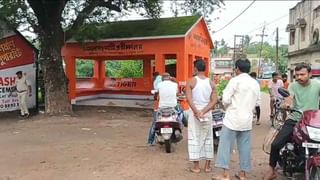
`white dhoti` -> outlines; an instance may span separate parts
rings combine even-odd
[[[213,138],[212,123],[212,116],[211,111],[207,113],[205,117],[205,121],[199,121],[194,115],[193,111],[189,109],[188,128],[188,144],[189,160],[192,161],[208,160],[212,160],[214,156]]]
[[[19,105],[21,113],[22,116],[26,114],[30,114],[29,113],[27,105],[27,91],[23,91],[25,92],[18,93],[17,92],[18,96]]]

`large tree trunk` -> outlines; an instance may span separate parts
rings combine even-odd
[[[67,97],[67,79],[65,75],[62,63],[62,59],[60,55],[52,55],[52,51],[59,51],[62,47],[50,47],[50,43],[46,45],[42,46],[41,61],[41,65],[43,69],[44,76],[45,92],[45,112],[49,114],[56,114],[69,113],[72,111],[70,102]],[[48,38],[47,42],[52,42]]]
[[[45,112],[52,115],[57,114],[68,114],[72,112],[72,107],[68,99],[67,90],[67,80],[66,76],[64,72],[61,54],[61,50],[64,43],[64,34],[63,30],[61,26],[61,14],[63,10],[65,5],[65,1],[63,0],[51,1],[53,0],[44,0],[40,1],[36,0],[28,0],[37,17],[39,25],[39,29],[36,29],[41,44],[40,59],[40,64],[43,71],[44,80],[45,88]]]
[[[71,113],[72,107],[68,99],[67,84],[67,79],[63,67],[62,59],[61,54],[61,49],[64,43],[64,34],[59,24],[54,26],[50,29],[44,29],[43,33],[47,35],[41,37],[41,48],[40,63],[43,69],[44,76],[45,90],[45,109],[46,113],[50,114],[54,114]]]
[[[45,109],[46,113],[51,114],[55,114],[70,113],[72,110],[71,105],[68,99],[67,88],[67,79],[63,67],[62,59],[61,54],[61,49],[63,42],[58,43],[59,39],[55,39],[60,36],[54,34],[59,34],[58,32],[54,32],[52,36],[45,36],[42,40],[41,44],[42,44],[40,59],[40,63],[43,70],[45,89]]]

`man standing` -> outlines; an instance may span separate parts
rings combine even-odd
[[[17,71],[19,72],[16,72],[17,77],[16,82],[16,87],[18,96],[19,106],[21,112],[21,116],[24,117],[29,117],[29,113],[26,101],[27,101],[27,95],[31,96],[32,95],[31,86],[29,82],[27,80],[25,76],[26,75],[23,75],[22,71]]]
[[[155,132],[154,128],[157,118],[156,114],[158,109],[164,107],[171,107],[176,108],[177,104],[177,97],[178,87],[177,83],[176,83],[172,81],[169,73],[164,73],[162,76],[162,81],[157,84],[158,91],[159,97],[159,102],[158,106],[154,109],[154,118],[149,131],[148,144],[150,145],[154,145],[155,143]]]
[[[199,164],[200,160],[206,160],[204,170],[206,172],[211,172],[211,168],[210,163],[213,158],[214,151],[213,146],[212,116],[211,110],[217,102],[217,95],[213,84],[208,77],[205,76],[206,67],[205,62],[201,59],[197,59],[199,60],[194,61],[195,76],[188,81],[186,87],[186,97],[190,107],[188,122],[188,144],[189,160],[193,162],[194,166],[189,171],[196,173],[200,173],[200,168]]]
[[[282,78],[283,84],[285,89],[288,89],[289,85],[289,83],[287,79],[287,74],[282,74]]]
[[[281,79],[279,79],[279,74],[275,72],[273,73],[272,74],[272,80],[270,80],[268,85],[270,97],[270,118],[273,118],[274,114],[274,104],[277,98],[281,97],[282,96],[278,93],[278,89],[282,87],[283,87],[283,83]]]
[[[291,83],[289,86],[290,97],[285,98],[285,107],[292,107],[292,109],[296,109],[302,111],[312,110],[316,110],[319,108],[320,82],[311,78],[311,67],[305,63],[300,63],[295,68],[295,74],[296,82]],[[266,177],[267,180],[272,180],[276,179],[277,175],[275,169],[276,166],[279,159],[279,151],[285,144],[292,135],[295,124],[301,120],[301,114],[296,112],[292,112],[288,117],[284,124],[278,133],[271,145],[271,149],[269,161],[269,165],[270,169]]]
[[[230,180],[229,168],[230,158],[230,154],[231,154],[236,140],[240,161],[240,172],[236,176],[240,179],[246,179],[246,172],[250,172],[251,168],[251,134],[253,115],[253,110],[260,97],[260,88],[257,82],[252,78],[248,74],[250,70],[250,61],[247,59],[240,59],[235,62],[235,77],[231,79],[223,92],[223,96],[222,101],[226,109],[225,115],[218,148],[217,157],[215,165],[216,167],[224,169],[223,175],[219,177],[213,177],[213,179],[217,179]]]
[[[162,80],[162,78],[160,74],[158,73],[160,72],[154,72],[153,75],[153,86],[154,90],[158,90],[158,85]]]
[[[260,106],[261,102],[261,97],[259,97],[259,100],[256,105],[255,108],[257,120],[256,125],[260,125],[260,118],[261,110]],[[256,80],[259,85],[260,88],[260,83],[258,79],[257,80],[257,76],[256,72],[252,72],[251,71],[250,76]]]

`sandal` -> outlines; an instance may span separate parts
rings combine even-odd
[[[212,168],[210,166],[209,168],[205,168],[204,172],[207,173],[208,173],[212,172]]]
[[[238,173],[234,175],[236,176],[235,177],[239,180],[246,180],[246,178],[245,177],[241,177]]]
[[[197,169],[189,168],[188,171],[193,173],[198,174],[201,172],[201,169],[195,170]]]
[[[232,180],[230,178],[226,178],[222,176],[212,176],[212,178],[210,179],[215,180]]]

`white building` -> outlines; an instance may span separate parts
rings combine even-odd
[[[320,43],[319,39],[320,19],[320,1],[311,1],[303,0],[294,7],[290,9],[289,19],[289,23],[286,30],[289,32],[288,64],[289,76],[292,80],[294,69],[297,63],[304,62],[311,64],[314,77],[315,76],[320,76]]]
[[[228,53],[221,56],[216,56],[212,58],[212,71],[214,75],[218,75],[231,76],[233,72],[233,57],[234,51],[233,53],[233,48],[228,48]]]

